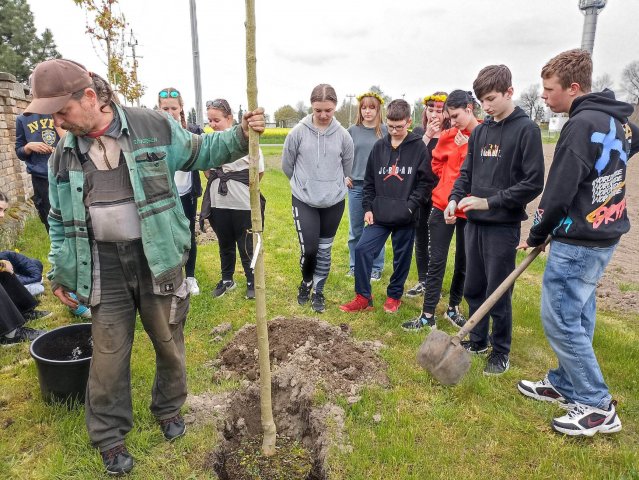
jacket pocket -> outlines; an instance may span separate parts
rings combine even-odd
[[[166,152],[149,152],[135,158],[140,179],[144,193],[147,202],[150,203],[173,197],[168,167],[165,160]]]
[[[410,212],[407,200],[380,196],[374,198],[372,208],[374,222],[386,225],[402,226],[410,224],[414,219],[415,212]]]

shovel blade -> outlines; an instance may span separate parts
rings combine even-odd
[[[470,354],[460,345],[452,342],[453,337],[440,330],[433,330],[422,343],[417,353],[417,362],[442,384],[447,385],[452,385],[456,384],[460,381],[470,368],[471,362]]]

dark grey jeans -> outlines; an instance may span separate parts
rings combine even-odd
[[[100,289],[100,303],[92,306],[92,331],[94,346],[86,394],[86,422],[89,436],[94,446],[104,451],[124,442],[125,436],[133,426],[131,390],[130,362],[137,312],[154,346],[156,358],[156,372],[152,392],[150,410],[158,420],[169,418],[178,413],[186,398],[187,394],[183,329],[189,305],[188,293],[181,274],[171,282],[163,284],[159,290],[168,294],[159,295],[157,285],[154,293],[152,276],[140,240],[130,242],[98,243],[95,273],[99,278],[94,287]]]

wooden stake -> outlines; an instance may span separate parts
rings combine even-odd
[[[275,454],[276,436],[276,427],[273,419],[271,395],[271,377],[269,351],[268,331],[266,317],[265,283],[263,254],[264,250],[264,242],[257,239],[262,235],[262,225],[259,182],[259,135],[249,128],[249,183],[254,252],[257,252],[257,259],[254,271],[254,283],[256,298],[256,324],[259,357],[261,421],[264,434],[262,446],[262,452],[266,457]],[[255,0],[246,0],[246,60],[248,109],[253,112],[257,107],[256,43],[255,36],[256,25],[255,18]]]

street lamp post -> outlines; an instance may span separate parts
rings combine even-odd
[[[199,45],[196,10],[196,0],[190,0],[190,17],[191,27],[192,45],[193,63],[194,81],[196,108],[196,123],[200,124],[204,124],[201,80],[201,76],[199,56]]]

